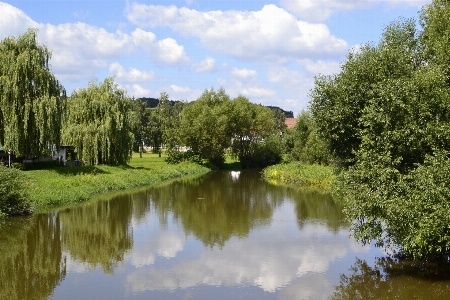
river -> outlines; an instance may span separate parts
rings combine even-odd
[[[345,222],[341,207],[333,202],[330,195],[273,185],[262,180],[258,172],[251,170],[239,172],[219,171],[180,180],[153,187],[105,196],[81,205],[54,212],[10,219],[0,224],[0,299],[254,299],[448,299],[450,292],[449,276],[437,272],[438,266],[417,267],[414,263],[390,261],[382,250],[371,245],[362,246],[349,238],[349,224]]]

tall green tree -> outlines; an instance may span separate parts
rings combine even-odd
[[[203,158],[208,160],[212,163],[221,166],[224,161],[224,151],[230,144],[231,140],[228,127],[227,103],[231,100],[223,88],[216,92],[212,89],[210,90],[205,90],[198,100],[185,106],[182,115],[180,133],[185,145],[191,148],[194,153],[198,154]]]
[[[365,45],[357,51],[349,51],[346,62],[342,64],[340,73],[329,76],[318,76],[315,80],[315,86],[311,93],[310,109],[318,128],[318,133],[327,141],[331,153],[340,166],[347,167],[355,163],[355,155],[361,144],[361,133],[368,125],[360,121],[368,105],[377,105],[379,99],[385,97],[380,94],[383,90],[382,86],[388,80],[392,82],[398,79],[411,77],[421,59],[417,59],[419,49],[417,41],[417,37],[414,19],[391,23],[385,30],[382,39],[378,45]]]
[[[330,145],[330,149],[341,162],[341,172],[337,179],[335,192],[346,205],[345,211],[352,224],[353,235],[364,243],[375,241],[377,245],[390,248],[417,259],[435,259],[450,256],[450,234],[448,212],[450,208],[449,161],[450,137],[450,88],[448,77],[449,62],[445,43],[448,39],[450,5],[445,1],[434,1],[431,5],[424,7],[421,17],[423,32],[416,31],[414,20],[402,20],[388,25],[378,46],[364,46],[359,52],[350,54],[340,73],[334,76],[318,78],[312,94],[311,109],[320,133]]]
[[[171,114],[170,116],[171,108],[171,104],[169,100],[169,95],[164,92],[160,94],[159,102],[157,106],[154,110],[154,120],[156,123],[156,130],[155,134],[157,135],[157,141],[159,141],[159,145],[155,145],[158,152],[160,158],[161,156],[161,146],[165,145],[165,144],[168,139],[168,132],[171,126],[170,122]]]
[[[79,158],[87,164],[120,164],[128,162],[132,154],[133,144],[134,138],[132,132],[134,123],[133,122],[132,100],[125,95],[125,91],[119,88],[112,77],[105,79],[103,83],[99,84],[94,81],[89,83],[88,88],[83,88],[75,90],[68,101],[68,110],[64,125],[63,140],[66,145],[74,146],[76,152]]]
[[[150,143],[151,137],[151,129],[150,125],[151,119],[150,109],[146,107],[146,103],[139,99],[133,99],[132,104],[133,102],[133,119],[134,127],[133,131],[134,139],[134,151],[138,151],[141,158],[145,145]]]
[[[65,90],[51,71],[49,64],[51,53],[46,46],[38,44],[35,30],[31,29],[17,38],[11,37],[6,38],[0,42],[0,143],[4,148],[12,151],[18,156],[38,156],[51,151],[53,144],[60,145],[61,117],[65,108],[66,95]]]
[[[240,95],[228,103],[229,107],[226,112],[228,116],[228,128],[230,136],[232,140],[231,147],[232,151],[238,158],[244,168],[253,167],[263,167],[269,164],[275,163],[281,158],[280,153],[282,148],[274,147],[270,140],[274,136],[279,137],[281,128],[279,128],[279,118],[276,117],[269,108],[252,103],[245,97]]]
[[[301,162],[311,164],[315,163],[328,164],[329,160],[328,150],[324,141],[320,139],[313,119],[310,112],[303,110],[297,117],[296,123],[294,127],[285,131],[283,135],[284,150],[287,155],[287,159]]]

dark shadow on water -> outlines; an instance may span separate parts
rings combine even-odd
[[[356,258],[356,261],[349,270],[349,274],[341,274],[340,279],[340,285],[335,287],[335,292],[331,298],[335,300],[346,299],[449,299],[450,291],[450,263],[422,262],[395,259],[387,257],[376,258],[374,266],[370,266],[366,261]]]

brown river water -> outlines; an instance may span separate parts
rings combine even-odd
[[[257,170],[238,172],[220,171],[180,180],[149,188],[102,196],[88,203],[54,212],[10,219],[0,224],[0,299],[331,299],[450,299],[450,270],[446,266],[429,264],[425,265],[390,260],[382,250],[371,245],[362,246],[349,237],[349,224],[345,222],[341,207],[333,202],[330,195],[279,186],[262,181]]]

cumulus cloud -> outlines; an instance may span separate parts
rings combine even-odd
[[[157,63],[165,63],[171,65],[185,64],[190,60],[187,56],[185,51],[184,46],[178,44],[177,41],[171,38],[167,38],[157,41],[154,33],[145,31],[138,28],[132,33],[132,37],[135,45],[140,47],[145,50],[150,57]]]
[[[130,36],[121,32],[113,33],[108,32],[104,29],[93,26],[83,23],[68,24],[59,25],[43,24],[38,24],[38,37],[40,42],[46,44],[51,49],[53,54],[51,63],[55,73],[61,80],[71,80],[90,79],[94,78],[97,71],[108,66],[109,59],[125,54],[129,54],[133,51],[133,47]]]
[[[117,80],[125,82],[146,82],[154,80],[155,75],[153,71],[145,72],[147,71],[141,71],[135,68],[131,68],[127,72],[124,67],[117,62],[110,64],[109,70],[110,74],[116,76]]]
[[[431,0],[378,0],[360,1],[338,0],[280,0],[280,5],[287,10],[301,17],[303,20],[315,22],[321,22],[327,19],[335,12],[343,10],[353,10],[363,8],[367,8],[377,4],[382,3],[390,6],[403,5],[418,7],[431,3]]]
[[[23,12],[15,7],[11,5],[6,3],[0,2],[0,40],[6,37],[11,36],[16,36],[21,34],[25,32],[29,28],[38,28],[38,23],[34,21],[30,18]]]
[[[134,2],[128,7],[127,16],[129,21],[141,27],[168,27],[186,36],[198,37],[204,46],[214,51],[227,54],[239,59],[254,60],[271,58],[276,59],[288,57],[300,58],[321,56],[326,57],[337,57],[345,53],[348,47],[347,43],[343,40],[331,35],[329,28],[323,24],[313,24],[298,20],[295,16],[274,5],[266,5],[259,11],[216,11],[202,12],[184,7],[147,5]]]
[[[259,98],[262,97],[272,97],[276,95],[276,91],[269,89],[258,87],[248,87],[250,88],[245,88],[242,90],[242,94],[250,98],[253,97]]]
[[[215,59],[211,57],[208,57],[198,63],[194,63],[192,67],[196,73],[210,72],[214,72],[217,71],[216,63]]]
[[[303,68],[306,71],[310,74],[315,75],[321,74],[322,75],[329,75],[337,73],[340,71],[340,63],[336,62],[327,62],[319,60],[314,61],[309,59],[305,59],[301,60],[298,60],[298,62]]]
[[[175,85],[177,84],[172,84],[168,86],[160,86],[159,88],[159,92],[157,93],[166,92],[170,95],[170,99],[178,99],[182,100],[191,101],[195,100],[201,95],[202,91],[202,90],[189,87],[185,86]]]
[[[34,28],[38,29],[37,35],[40,43],[46,45],[52,52],[52,58],[51,62],[52,68],[59,80],[66,80],[75,81],[81,79],[90,79],[94,78],[97,71],[108,66],[108,60],[123,54],[128,54],[132,52],[134,47],[130,36],[121,32],[111,33],[102,28],[100,28],[83,23],[69,23],[57,25],[37,23],[20,10],[8,4],[0,2],[0,39],[10,35],[17,36],[23,33],[29,28]]]
[[[267,73],[267,77],[268,81],[276,84],[282,87],[283,95],[284,98],[279,100],[278,104],[282,107],[286,107],[294,112],[298,112],[302,109],[306,108],[309,100],[308,95],[310,91],[314,86],[313,78],[310,76],[306,76],[301,72],[297,70],[288,69],[285,67],[275,66],[270,68]]]
[[[231,72],[231,74],[235,77],[242,79],[253,79],[257,77],[257,72],[254,70],[250,70],[246,68],[240,69],[234,67]]]
[[[123,89],[126,90],[128,95],[132,97],[138,98],[143,97],[149,97],[150,94],[151,96],[151,90],[145,88],[138,84],[132,84],[130,85],[128,84],[124,86]]]
[[[268,69],[267,76],[269,81],[275,83],[280,83],[286,85],[296,85],[300,83],[306,79],[306,78],[303,74],[296,70],[291,70],[281,66],[275,66]]]
[[[156,63],[174,65],[183,64],[189,62],[183,46],[178,44],[173,38],[157,40],[154,33],[137,29],[129,35],[120,31],[110,32],[104,29],[81,22],[55,25],[35,22],[22,11],[8,4],[0,2],[0,39],[9,36],[17,36],[23,33],[29,28],[38,28],[38,38],[40,43],[46,45],[52,52],[52,70],[60,80],[67,81],[89,80],[95,78],[97,73],[100,69],[107,68],[111,59],[131,54],[137,47],[143,48]],[[120,69],[117,65],[113,65],[109,72],[117,72],[117,76],[127,83],[139,77],[147,80],[153,77],[152,72],[142,72],[135,69],[127,71]]]

